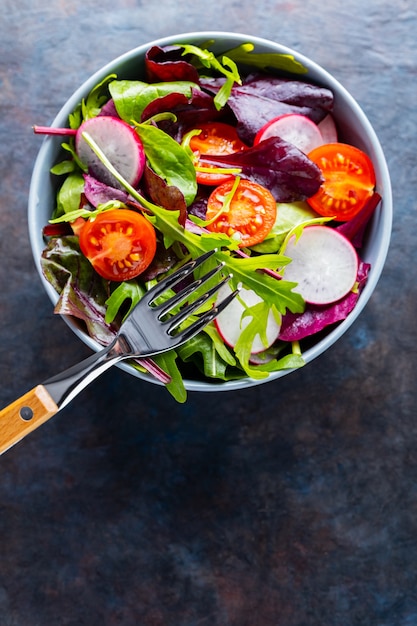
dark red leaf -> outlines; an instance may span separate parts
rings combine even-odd
[[[350,220],[339,225],[335,228],[348,239],[349,239],[355,248],[361,248],[363,241],[363,237],[370,219],[381,200],[381,196],[376,192],[374,192],[360,212]]]
[[[187,213],[186,202],[184,196],[178,188],[174,186],[170,186],[147,165],[144,172],[144,181],[147,193],[154,203],[168,210],[178,210],[180,213],[178,222],[184,226]]]
[[[273,76],[249,76],[242,85],[234,85],[227,103],[236,117],[239,135],[244,142],[249,144],[253,143],[256,133],[268,122],[276,117],[287,114],[294,113],[305,115],[317,124],[333,109],[333,95],[330,90],[297,80],[284,79]],[[210,79],[200,80],[201,86],[215,95],[224,82],[224,78]]]
[[[277,202],[291,202],[303,200],[317,192],[322,181],[321,171],[303,152],[291,144],[277,137],[272,137],[251,148],[230,155],[214,156],[205,155],[204,161],[222,167],[236,167],[241,168],[241,176],[266,187],[271,191]]]
[[[147,77],[150,82],[172,81],[185,80],[199,83],[199,74],[192,64],[187,61],[185,57],[182,57],[182,48],[178,46],[164,46],[166,47],[153,46],[148,51],[145,57],[145,65]]]

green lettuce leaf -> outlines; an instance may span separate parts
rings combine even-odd
[[[84,190],[84,179],[81,173],[78,171],[72,173],[66,177],[57,194],[57,203],[54,215],[55,218],[79,209],[80,205],[81,196]]]
[[[197,191],[197,185],[195,168],[192,160],[189,154],[182,146],[166,133],[157,127],[149,124],[137,124],[136,129],[144,148],[149,163],[153,171],[170,185],[177,187],[182,193],[188,206],[192,203],[195,198]]]
[[[271,230],[264,240],[259,244],[252,246],[252,250],[259,253],[274,253],[279,251],[288,232],[292,230],[294,226],[318,216],[314,210],[309,207],[308,203],[304,201],[289,203],[277,203],[277,215],[275,223]]]
[[[189,81],[181,81],[156,83],[152,84],[140,81],[118,80],[110,83],[109,90],[114,102],[117,111],[120,117],[129,124],[134,120],[140,122],[142,118],[142,114],[146,107],[157,98],[164,97],[172,93],[178,93],[182,94],[188,98],[192,97],[192,89],[200,89],[198,85]]]

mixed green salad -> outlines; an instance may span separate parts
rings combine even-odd
[[[201,47],[183,44],[149,48],[145,58],[145,76],[129,79],[112,74],[96,85],[69,117],[67,128],[33,127],[36,133],[62,135],[63,158],[51,170],[57,181],[56,207],[44,229],[45,247],[41,258],[43,274],[60,295],[54,311],[81,319],[88,334],[104,346],[109,343],[127,314],[151,286],[191,258],[213,249],[217,251],[208,263],[224,262],[224,274],[232,274],[227,289],[241,288],[240,295],[216,320],[178,350],[131,363],[164,383],[178,402],[187,399],[183,379],[202,379],[216,383],[247,377],[261,379],[278,370],[299,368],[304,365],[303,348],[346,317],[355,306],[371,267],[359,258],[367,223],[381,199],[375,189],[375,174],[370,157],[338,136],[337,120],[333,117],[334,96],[330,89],[307,81],[307,69],[290,55],[257,53],[250,42],[215,56],[209,43]]]

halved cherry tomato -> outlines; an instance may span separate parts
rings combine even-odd
[[[127,209],[113,209],[99,214],[94,220],[86,221],[78,236],[81,250],[99,274],[106,279],[116,281],[128,280],[137,276],[147,268],[154,257],[156,250],[156,236],[154,227],[147,219],[137,212]]]
[[[193,136],[190,141],[190,148],[194,152],[198,159],[198,165],[205,168],[215,168],[212,164],[204,161],[204,155],[225,155],[234,153],[248,148],[240,139],[235,127],[222,122],[204,123],[198,127],[200,134]],[[203,172],[196,171],[197,182],[204,185],[216,186],[233,179],[234,174],[227,174]]]
[[[235,181],[229,181],[216,188],[209,196],[206,215],[207,229],[211,231],[224,233],[231,237],[236,236],[239,240],[239,247],[245,247],[254,245],[263,241],[275,223],[277,210],[276,202],[269,190],[258,184],[242,178],[238,184],[229,203],[225,201],[227,195],[232,191]]]
[[[324,181],[317,193],[306,200],[314,210],[321,215],[329,217],[333,216],[338,221],[347,221],[354,217],[363,207],[374,191],[376,180],[372,161],[363,151],[351,145],[337,142],[323,145],[310,152],[308,156],[322,171]]]

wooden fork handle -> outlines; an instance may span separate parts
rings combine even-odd
[[[34,430],[40,426],[58,412],[58,407],[46,389],[43,385],[38,385],[15,401],[0,411],[0,455],[4,452]]]

